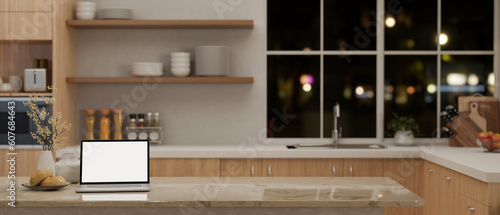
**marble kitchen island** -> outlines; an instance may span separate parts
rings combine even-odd
[[[284,214],[288,215],[299,214],[383,214],[383,207],[420,207],[424,205],[423,199],[389,178],[383,177],[358,178],[354,177],[309,178],[305,177],[297,178],[265,178],[223,177],[219,178],[199,177],[152,177],[151,182],[151,192],[121,193],[75,193],[77,184],[72,184],[58,191],[32,191],[20,186],[16,187],[16,208],[8,207],[7,179],[2,177],[0,195],[4,196],[1,201],[0,214],[81,214],[136,214],[140,213],[155,214],[209,214]],[[16,186],[29,181],[29,177],[21,177],[16,179]]]

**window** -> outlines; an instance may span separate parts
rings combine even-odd
[[[420,138],[441,138],[441,127],[445,124],[438,115],[448,104],[456,105],[458,96],[478,94],[494,96],[494,70],[497,66],[497,49],[494,45],[498,38],[495,34],[494,23],[498,5],[494,0],[479,0],[474,2],[463,0],[433,0],[425,1],[403,0],[318,0],[309,1],[290,0],[268,0],[267,51],[267,100],[268,138],[287,141],[298,138],[327,143],[332,136],[334,104],[338,102],[341,108],[339,126],[346,141],[374,141],[391,136],[385,135],[385,126],[394,114],[415,116],[421,128]]]

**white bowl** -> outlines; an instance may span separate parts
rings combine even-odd
[[[174,62],[175,63],[171,63],[171,67],[185,67],[189,68],[190,67],[190,63],[186,63]]]
[[[171,62],[174,63],[186,63],[190,62],[190,59],[188,58],[171,58]]]
[[[188,58],[190,57],[190,53],[186,52],[174,52],[170,54],[172,55],[171,56],[172,58],[177,57]]]
[[[85,1],[80,1],[75,4],[78,6],[83,6],[96,7],[96,3],[95,2]]]
[[[76,9],[78,11],[88,10],[91,11],[96,11],[96,7],[88,6],[77,6]]]
[[[185,77],[189,75],[190,71],[190,69],[172,69],[171,71],[172,75],[176,76],[177,77]]]
[[[86,13],[87,12],[92,13],[96,13],[96,11],[95,10],[85,9],[77,9],[77,11],[75,12],[80,13]]]
[[[76,12],[76,17],[81,20],[91,20],[95,18],[96,14],[95,12],[78,12],[77,14]]]
[[[145,66],[154,66],[159,65],[163,66],[163,63],[159,62],[136,62],[132,63],[132,65],[136,65],[140,66],[138,65]]]
[[[164,66],[162,65],[132,65],[132,67],[143,68],[161,68]]]
[[[189,72],[190,70],[190,68],[172,68],[171,71],[174,72]]]

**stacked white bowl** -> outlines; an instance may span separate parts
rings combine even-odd
[[[132,75],[137,76],[162,76],[163,74],[163,63],[159,62],[136,62],[132,64]]]
[[[96,14],[96,4],[95,2],[85,1],[81,1],[76,3],[76,17],[81,20],[91,20],[95,18]]]
[[[184,77],[189,75],[190,71],[190,53],[184,52],[175,52],[171,54],[171,71],[174,76],[180,77]]]

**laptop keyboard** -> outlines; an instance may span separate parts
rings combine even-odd
[[[110,185],[106,184],[108,185],[87,185],[87,188],[133,188],[142,187],[142,185],[140,184],[108,184]]]

